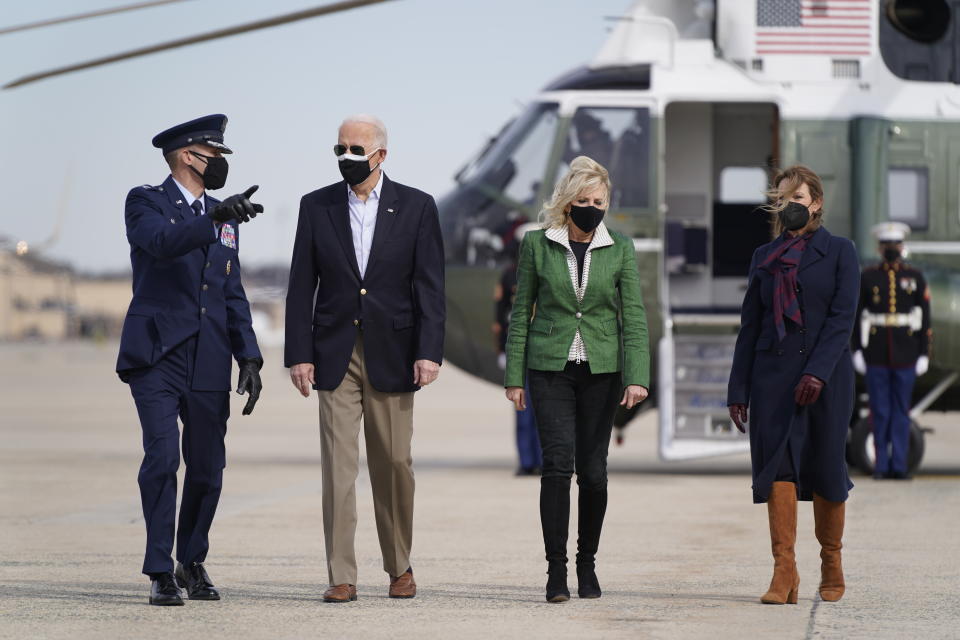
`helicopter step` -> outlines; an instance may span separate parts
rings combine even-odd
[[[700,317],[677,315],[672,318],[673,329],[660,340],[658,374],[660,382],[660,456],[665,459],[679,459],[733,453],[747,450],[749,445],[745,436],[737,431],[730,419],[726,405],[727,382],[732,362],[736,338],[735,333],[716,333],[717,328],[737,326],[739,319],[728,315]]]

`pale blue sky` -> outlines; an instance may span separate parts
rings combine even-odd
[[[331,149],[340,119],[353,112],[374,112],[384,119],[390,132],[390,156],[384,168],[392,178],[440,196],[452,186],[452,175],[536,92],[557,75],[592,59],[613,25],[603,17],[623,14],[630,0],[397,0],[387,3],[163,53],[0,92],[0,172],[4,201],[0,221],[0,234],[39,245],[52,232],[61,201],[66,213],[61,235],[46,253],[84,270],[122,269],[130,266],[123,226],[123,201],[130,186],[160,183],[168,173],[160,153],[150,145],[151,136],[170,125],[208,113],[228,113],[227,142],[234,150],[228,184],[216,194],[223,197],[258,182],[267,214],[243,228],[242,257],[252,265],[289,260],[300,195],[340,179]],[[142,11],[0,36],[0,83],[47,68],[322,4],[322,0],[194,0]],[[0,19],[3,26],[122,4],[130,0],[50,0],[32,3],[5,3]]]

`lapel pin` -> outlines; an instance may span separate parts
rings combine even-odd
[[[177,205],[181,205],[183,202],[182,200],[178,200],[174,203]]]
[[[388,207],[387,212],[391,213],[394,213],[394,209],[390,208],[389,209]]]
[[[170,218],[170,221],[172,224],[176,224],[176,220],[174,218]]]

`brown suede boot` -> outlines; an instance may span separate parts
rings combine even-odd
[[[795,561],[795,545],[797,525],[797,498],[795,484],[791,482],[774,482],[767,502],[772,551],[774,558],[774,572],[768,591],[761,598],[761,602],[767,604],[797,604],[799,577]]]
[[[831,602],[840,600],[845,591],[845,586],[841,560],[842,539],[845,517],[845,503],[830,501],[814,493],[814,507],[815,529],[816,536],[821,546],[821,581],[819,589],[822,600]]]

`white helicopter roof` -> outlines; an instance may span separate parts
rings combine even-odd
[[[649,87],[631,89],[590,90],[591,104],[624,104],[627,90],[634,100],[648,98],[653,111],[658,114],[672,101],[764,101],[778,104],[783,119],[848,119],[862,115],[895,119],[960,120],[960,86],[945,82],[915,82],[896,77],[884,63],[879,48],[880,5],[872,0],[721,0],[718,8],[712,0],[639,0],[622,16],[588,69],[599,72],[605,69],[649,67]],[[568,91],[549,90],[542,97],[560,101],[565,112],[583,101],[583,92],[573,88]]]

